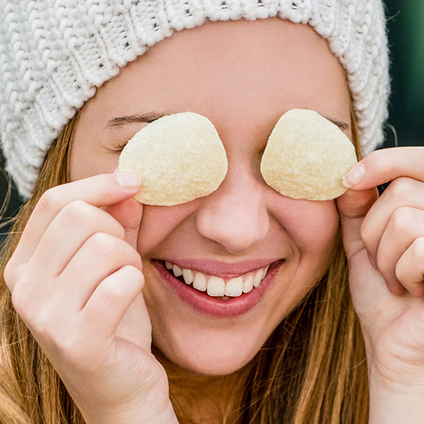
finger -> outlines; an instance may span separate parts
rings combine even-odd
[[[424,211],[418,209],[407,207],[403,207],[396,210],[392,215],[380,241],[377,254],[377,263],[378,268],[386,282],[387,286],[392,293],[399,291],[401,284],[396,275],[396,265],[402,256],[417,238],[424,237]]]
[[[400,148],[393,148],[380,150],[373,152],[367,156],[351,169],[344,179],[348,187],[357,190],[364,190],[381,185],[400,177],[408,177],[420,181],[424,181],[424,147],[402,147]]]
[[[118,222],[119,222],[124,229],[124,240],[128,242],[132,247],[137,248],[137,241],[143,210],[143,205],[139,202],[132,198],[129,198],[115,204],[104,207],[103,209],[109,214]]]
[[[361,235],[361,226],[367,213],[378,198],[378,192],[376,188],[372,188],[364,191],[355,191],[349,190],[343,195],[338,198],[336,202],[340,218],[344,246],[348,260],[349,260],[364,247]]]
[[[142,290],[144,283],[144,277],[142,273],[139,269],[132,266],[124,266],[111,275],[104,279],[98,286],[84,307],[83,312],[88,328],[93,335],[95,339],[107,340],[113,337],[116,329],[130,306]]]
[[[147,351],[151,351],[152,337],[152,330],[150,318],[142,292],[135,299],[126,312],[115,331],[115,336],[128,341],[141,348]]]
[[[379,199],[373,206],[367,215],[363,223],[362,230],[362,235],[366,249],[374,262],[377,263],[377,253],[381,239],[385,230],[386,229],[393,214],[398,209],[404,207],[409,207],[417,209],[424,209],[424,186],[421,182],[408,178],[398,178],[392,182]]]
[[[130,266],[137,269],[141,272],[142,268],[142,263],[140,255],[126,242],[122,240],[105,233],[96,233],[88,239],[72,259],[62,273],[53,289],[55,293],[55,297],[57,304],[63,304],[65,309],[72,311],[77,311],[82,310],[97,287],[103,280],[107,278],[118,270],[126,266]]]
[[[97,233],[106,233],[120,239],[124,239],[124,229],[116,220],[107,213],[102,210],[83,201],[77,200],[65,206],[52,221],[41,238],[33,255],[28,263],[35,272],[42,272],[47,279],[50,276],[55,277],[59,276],[76,253],[91,236]]]
[[[396,265],[396,277],[413,297],[419,298],[424,296],[424,237],[420,237],[415,240],[398,261]]]
[[[76,200],[80,200],[97,207],[114,204],[132,196],[139,190],[140,183],[139,178],[128,174],[102,174],[93,177],[58,186],[51,189],[44,193],[34,210],[27,224],[17,248],[15,252],[13,260],[17,263],[27,263],[34,252],[42,236],[54,218],[64,206]]]

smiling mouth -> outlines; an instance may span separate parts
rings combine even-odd
[[[192,287],[198,291],[204,292],[210,296],[224,300],[241,296],[244,293],[248,293],[259,287],[262,281],[266,276],[270,266],[269,265],[241,275],[234,278],[223,278],[205,274],[199,271],[183,268],[169,262],[164,262],[165,266],[169,273],[179,280],[187,285]]]

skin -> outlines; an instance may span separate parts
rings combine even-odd
[[[326,268],[338,228],[338,217],[334,202],[300,202],[281,196],[265,184],[259,171],[259,160],[269,135],[281,115],[292,108],[307,108],[341,121],[350,122],[349,95],[343,70],[323,40],[310,27],[274,20],[270,22],[246,22],[210,24],[194,30],[177,34],[123,70],[119,77],[104,86],[82,112],[72,153],[71,180],[77,180],[99,173],[112,172],[117,165],[118,154],[114,152],[146,124],[141,123],[110,127],[107,122],[115,117],[155,112],[162,113],[192,111],[208,117],[218,130],[228,156],[229,170],[223,184],[214,194],[187,204],[167,208],[144,206],[137,249],[143,259],[146,284],[143,292],[152,322],[155,346],[162,352],[161,361],[175,375],[185,375],[204,388],[205,379],[188,375],[184,370],[207,375],[226,375],[238,370],[254,356],[277,325],[307,293]],[[260,304],[242,317],[227,319],[208,317],[181,302],[166,286],[150,263],[150,259],[163,259],[177,264],[182,259],[212,259],[229,264],[262,258],[267,264],[283,258],[287,261]],[[216,380],[217,390],[208,380],[207,404],[212,393],[220,393],[224,399],[228,398],[221,382]],[[198,390],[198,397],[203,398],[204,390]],[[233,99],[238,99],[236,108]]]
[[[341,222],[344,244],[349,261],[352,298],[363,328],[370,374],[371,418],[372,423],[419,422],[424,372],[424,341],[423,272],[423,213],[422,156],[417,149],[376,152],[366,158],[345,177],[352,189],[335,202],[311,202],[288,199],[266,186],[259,172],[259,159],[271,130],[282,114],[292,108],[312,109],[329,118],[350,123],[349,95],[342,68],[323,40],[309,27],[277,20],[215,23],[179,33],[159,45],[124,69],[118,77],[103,86],[82,111],[71,156],[71,184],[49,190],[39,202],[6,269],[5,279],[12,293],[14,305],[54,365],[89,424],[126,423],[177,423],[169,398],[166,370],[186,381],[199,410],[192,415],[196,422],[220,422],[220,411],[213,408],[211,398],[223,410],[228,394],[221,387],[230,387],[236,371],[253,357],[278,323],[295,307],[325,270]],[[167,208],[143,206],[131,198],[139,190],[139,180],[112,173],[118,164],[119,148],[145,124],[110,126],[108,120],[136,113],[174,113],[189,110],[206,116],[215,124],[227,152],[229,170],[223,184],[211,195],[186,204]],[[166,287],[149,263],[153,258],[177,262],[184,258],[213,259],[228,265],[259,258],[271,262],[284,258],[285,263],[259,304],[241,317],[224,319],[205,316],[181,303]],[[392,179],[392,184],[379,200],[375,187]],[[151,354],[151,333],[160,362]]]
[[[72,153],[71,180],[77,180],[99,173],[112,172],[117,165],[118,155],[107,149],[116,149],[146,124],[130,124],[118,127],[108,127],[108,121],[114,117],[153,112],[165,113],[191,111],[207,116],[218,130],[227,153],[229,170],[223,184],[211,195],[186,204],[170,207],[144,206],[137,249],[144,261],[146,285],[143,291],[152,322],[155,344],[172,362],[192,371],[204,374],[227,374],[239,368],[252,358],[279,322],[304,296],[319,275],[324,272],[338,228],[338,217],[334,202],[300,202],[281,196],[265,184],[259,172],[259,160],[268,136],[281,115],[294,107],[313,109],[339,120],[349,122],[349,95],[342,68],[321,38],[310,27],[274,20],[270,22],[236,22],[235,26],[223,23],[206,25],[194,30],[180,33],[160,45],[123,70],[119,77],[104,86],[82,112]],[[156,258],[176,263],[182,259],[211,259],[230,264],[260,258],[269,263],[284,258],[286,263],[260,305],[242,317],[224,320],[205,316],[184,304],[171,294],[149,263]]]
[[[296,201],[282,196],[266,185],[259,171],[260,157],[270,133],[281,115],[291,108],[311,109],[340,121],[350,122],[349,95],[343,70],[324,41],[308,26],[299,26],[279,20],[268,22],[245,22],[210,24],[194,30],[180,33],[163,43],[123,70],[119,77],[102,87],[81,113],[71,158],[71,180],[79,180],[100,173],[112,172],[117,165],[118,153],[114,152],[146,124],[141,123],[110,127],[107,122],[115,117],[154,112],[162,113],[192,111],[208,117],[218,130],[228,156],[229,170],[223,184],[211,195],[186,204],[172,207],[144,207],[137,248],[143,259],[146,282],[143,292],[152,323],[154,344],[163,354],[160,359],[168,369],[172,366],[172,375],[187,375],[186,371],[209,375],[226,375],[238,370],[254,356],[278,324],[305,295],[325,271],[335,240],[339,224],[335,203]],[[187,259],[211,259],[228,264],[263,258],[266,265],[282,258],[287,260],[261,303],[241,317],[224,319],[206,316],[183,303],[170,291],[150,263],[150,259],[161,259],[175,263]],[[222,382],[215,380],[218,390],[209,390],[207,396],[215,392],[222,394]],[[194,377],[203,388],[204,378]],[[198,390],[199,397],[204,398],[204,390]]]

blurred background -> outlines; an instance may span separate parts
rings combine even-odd
[[[387,11],[387,20],[391,58],[392,93],[390,105],[390,114],[389,123],[397,132],[398,146],[424,145],[424,0],[385,0]],[[8,206],[3,214],[3,220],[15,213],[20,205],[20,199],[12,186],[12,196]],[[0,206],[4,203],[7,190],[7,181],[4,175],[0,173]],[[388,128],[386,132],[386,140],[385,147],[395,147],[395,141],[394,132]],[[3,235],[7,230],[7,226],[0,229],[0,244]],[[3,162],[0,157],[0,168]]]

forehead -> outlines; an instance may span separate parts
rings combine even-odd
[[[350,122],[349,95],[344,72],[336,57],[332,54],[326,42],[308,25],[296,24],[276,18],[267,20],[226,22],[209,22],[199,27],[179,32],[155,46],[147,53],[125,67],[116,78],[106,83],[89,103],[94,112],[102,111],[104,116],[122,116],[134,113],[144,113],[154,111],[170,113],[190,110],[205,115],[214,122],[224,121],[241,124],[251,121],[253,116],[259,120],[276,122],[281,114],[292,108],[313,109],[323,115]]]

